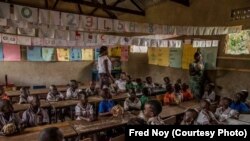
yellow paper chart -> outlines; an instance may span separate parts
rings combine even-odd
[[[94,49],[82,49],[82,59],[88,61],[92,61],[94,57],[93,50]]]
[[[70,52],[69,54],[69,49],[67,48],[57,48],[57,55],[58,61],[69,61],[69,56]]]
[[[184,44],[183,48],[182,59],[182,68],[185,69],[189,69],[189,64],[193,62],[194,60],[194,55],[197,50],[197,48],[192,48],[194,47],[190,44]]]
[[[108,52],[109,56],[114,57],[120,57],[121,55],[121,47],[119,46],[113,48],[109,48]]]
[[[148,64],[157,65],[158,65],[157,53],[157,49],[152,47],[149,47],[148,50]]]
[[[157,55],[158,65],[161,66],[169,66],[170,63],[169,58],[169,50],[171,49],[167,48],[157,48]]]

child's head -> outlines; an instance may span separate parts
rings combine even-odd
[[[129,97],[132,101],[136,99],[136,93],[135,89],[129,89],[129,93],[130,97]]]
[[[108,47],[106,46],[101,46],[100,51],[100,55],[108,55]]]
[[[182,82],[180,78],[178,79],[177,79],[176,83],[181,84]]]
[[[57,93],[58,91],[57,92],[57,87],[55,85],[51,85],[49,88],[49,91],[53,93]]]
[[[0,86],[0,97],[3,93],[4,95],[5,90],[4,92],[4,87],[2,86]]]
[[[82,105],[86,105],[88,102],[88,98],[86,94],[83,94],[79,95],[79,101]]]
[[[39,107],[40,109],[40,101],[38,96],[32,96],[30,97],[29,97],[28,101],[30,104],[31,108],[35,109],[36,111]]]
[[[176,93],[180,93],[181,89],[181,86],[177,84],[175,84],[174,88],[175,86],[175,91]]]
[[[167,85],[166,87],[166,91],[169,93],[173,93],[174,91],[174,89],[172,85]]]
[[[146,87],[145,86],[142,90],[142,94],[145,96],[149,96],[150,94],[150,92],[148,88]]]
[[[168,77],[164,77],[163,79],[166,84],[169,84],[170,82],[170,78]]]
[[[136,81],[137,84],[141,84],[142,82],[141,78],[137,78]]]
[[[90,81],[89,85],[90,89],[95,89],[96,87],[96,82],[94,81]]]
[[[62,132],[58,129],[60,128],[54,127],[49,127],[51,128],[46,128],[42,131],[41,132],[39,136],[39,141],[63,141],[63,137],[64,139]]]
[[[100,92],[100,96],[101,95],[103,99],[108,99],[112,98],[111,94],[110,93],[109,88],[105,88],[107,87],[103,88]]]
[[[20,88],[20,92],[23,96],[24,95],[28,96],[30,93],[29,94],[29,89],[26,87],[22,87]]]
[[[69,84],[71,88],[76,89],[78,88],[78,84],[76,80],[70,80],[70,83]]]
[[[127,125],[147,125],[147,123],[144,119],[136,117],[137,118],[132,118],[128,121]]]
[[[127,76],[125,72],[122,72],[120,75],[120,79],[125,80],[127,79]]]
[[[246,102],[249,94],[247,90],[242,90],[241,93],[241,100],[242,102]]]
[[[197,63],[198,62],[200,61],[202,57],[200,53],[198,52],[197,51],[194,55],[194,59]]]
[[[0,112],[5,113],[3,114],[8,114],[13,113],[14,109],[10,101],[8,100],[0,100]]]
[[[234,102],[239,103],[241,102],[242,96],[241,98],[241,93],[239,92],[235,94],[233,100]]]
[[[109,87],[111,83],[109,77],[106,75],[105,74],[102,78],[102,87],[105,85]]]
[[[188,90],[189,88],[189,86],[185,83],[183,83],[182,86],[182,91],[184,91],[184,92]]]
[[[152,78],[153,77],[149,76],[147,77],[146,78],[146,82],[148,83],[152,83]]]
[[[213,91],[215,87],[214,83],[210,83],[206,85],[205,90],[205,91],[209,91],[209,92]]]
[[[162,109],[162,107],[161,103],[157,100],[151,100],[147,102],[144,107],[144,114],[146,118],[149,118],[157,116],[161,113]]]
[[[206,99],[202,99],[200,103],[201,110],[202,109],[209,110],[210,105],[210,101]]]
[[[224,97],[220,99],[219,105],[225,108],[228,108],[231,102],[231,99],[226,97]]]
[[[197,111],[193,109],[188,109],[185,113],[183,119],[185,122],[192,124],[196,119],[198,115]]]

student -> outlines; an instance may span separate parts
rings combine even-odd
[[[38,97],[36,96],[31,96],[33,97],[29,98],[30,107],[25,111],[24,112],[22,116],[22,122],[24,123],[25,127],[32,127],[34,126],[48,124],[49,122],[49,117],[47,113],[44,109],[40,107],[40,101]]]
[[[167,86],[170,85],[171,85],[170,80],[170,78],[169,77],[165,77],[163,78],[164,84],[162,86],[165,90]]]
[[[7,94],[6,94],[3,86],[0,86],[0,99],[5,100],[10,100],[10,99]]]
[[[209,83],[205,88],[205,91],[203,96],[202,99],[208,99],[211,101],[209,102],[214,102],[216,97],[215,92],[214,91],[215,87],[213,83]]]
[[[221,99],[219,104],[219,108],[216,109],[215,116],[220,122],[224,122],[229,118],[238,118],[238,112],[234,110],[233,110],[229,107],[231,100],[229,98],[225,97],[224,97],[222,98]]]
[[[182,84],[182,80],[180,78],[178,79],[177,80],[175,84],[176,85],[178,85],[181,89]]]
[[[95,81],[91,81],[89,85],[89,89],[88,87],[85,91],[87,95],[88,96],[93,96],[98,95],[98,90],[96,84],[96,82]]]
[[[126,92],[126,89],[127,77],[125,72],[122,72],[120,76],[120,79],[116,80],[115,83],[116,87],[118,88],[118,92]]]
[[[111,115],[111,111],[112,107],[116,106],[115,105],[113,99],[112,101],[112,97],[109,91],[109,89],[105,88],[102,90],[101,91],[101,95],[103,98],[103,99],[99,104],[99,108],[98,110],[99,116],[104,116]]]
[[[164,125],[164,124],[163,120],[159,116],[162,111],[162,107],[161,103],[157,100],[152,100],[148,101],[145,105],[143,112],[140,113],[139,116],[141,118],[145,120],[146,120],[149,125]]]
[[[140,99],[141,103],[141,108],[143,111],[145,103],[149,101],[149,98],[150,92],[148,88],[143,88],[142,91],[142,95]]]
[[[199,125],[214,125],[219,123],[215,117],[215,115],[210,111],[209,110],[210,104],[209,100],[203,99],[202,99],[200,103],[201,110],[198,115],[196,122]]]
[[[175,104],[176,104],[176,98],[177,100],[175,93],[174,94],[174,89],[170,84],[167,88],[167,92],[164,96],[164,100],[163,98],[164,105]]]
[[[136,89],[137,87],[136,81],[135,83],[131,80],[131,76],[128,75],[127,78],[127,82],[125,88],[126,86],[126,91],[129,91],[131,89]]]
[[[234,97],[233,101],[230,106],[230,108],[239,112],[240,113],[249,113],[250,111],[246,104],[240,100],[242,99],[241,96],[241,92],[239,92],[235,94]]]
[[[70,87],[67,89],[66,94],[66,99],[78,99],[78,95],[79,89],[78,88],[78,84],[76,80],[70,80],[70,85],[69,83]]]
[[[193,109],[189,109],[185,112],[182,122],[181,120],[181,125],[194,125],[195,123],[195,121],[198,115],[197,111]]]
[[[127,111],[136,110],[140,110],[141,108],[141,103],[140,99],[136,97],[136,93],[135,89],[130,89],[129,91],[130,97],[125,99],[127,100],[124,101],[124,110]]]
[[[139,94],[145,86],[141,79],[139,78],[137,78],[136,81],[136,90]]]
[[[245,103],[248,107],[249,108],[250,108],[250,104],[247,100],[249,94],[247,90],[242,90],[241,93],[241,101]]]
[[[157,86],[153,83],[152,78],[153,77],[149,76],[145,78],[147,79],[146,80],[145,87],[152,89],[151,90],[155,88]]]
[[[183,83],[182,86],[182,93],[183,101],[193,100],[191,99],[193,99],[193,95],[191,93],[189,89],[189,86],[185,83]]]
[[[93,106],[89,103],[88,102],[88,97],[85,95],[81,95],[79,96],[80,98],[79,103],[76,105],[75,110],[76,120],[80,120],[93,121],[94,117],[94,113]]]
[[[21,92],[19,100],[19,104],[27,104],[28,102],[28,98],[30,97],[30,93],[28,88],[27,87],[24,87],[20,88],[20,94]]]
[[[49,93],[47,95],[47,100],[51,102],[55,101],[59,101],[64,100],[64,95],[60,92],[58,91],[55,85],[51,85],[49,89]]]
[[[144,119],[137,117],[136,118],[132,118],[128,121],[127,125],[147,125],[147,123]]]
[[[180,85],[176,83],[174,87],[175,87],[175,92],[176,100],[180,102],[183,101],[183,98],[182,95],[183,97],[181,89],[181,85]]]
[[[18,116],[14,114],[13,110],[14,110],[10,101],[5,99],[4,100],[0,100],[0,130],[1,128],[0,133],[0,135],[10,135],[18,132],[21,131],[21,121],[18,117]],[[16,127],[14,128],[11,129],[13,130],[6,129],[9,127],[7,126],[12,127]],[[16,129],[14,130],[12,129]]]
[[[64,139],[62,132],[58,129],[60,128],[54,127],[49,127],[51,128],[46,128],[42,131],[41,132],[39,135],[39,137],[38,141],[63,141]]]

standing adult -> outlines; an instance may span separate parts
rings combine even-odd
[[[104,84],[110,84],[110,80],[114,82],[114,79],[112,75],[111,76],[112,67],[112,63],[109,57],[108,56],[108,50],[107,46],[102,46],[100,49],[100,54],[98,58],[97,68],[98,68],[99,77],[100,83],[100,87],[102,88]]]
[[[189,65],[190,82],[190,86],[192,94],[194,95],[197,100],[201,99],[202,95],[203,91],[202,93],[203,88],[204,76],[204,65],[202,61],[202,57],[200,52],[197,51],[194,55],[194,62]]]

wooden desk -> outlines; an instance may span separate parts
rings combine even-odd
[[[77,121],[72,121],[71,124],[72,126],[78,134],[87,134],[102,131],[117,127],[125,125],[129,120],[130,118],[135,117],[134,115],[126,114],[125,115],[123,118],[109,117],[98,117],[100,118],[96,121],[92,122],[88,122],[83,120]]]
[[[33,89],[29,90],[31,95],[44,95],[48,93],[49,91],[49,89],[47,88],[45,89]],[[19,97],[20,95],[20,91],[6,91],[6,93],[10,98],[13,97]],[[66,92],[66,91],[68,87],[66,86],[64,87],[59,87],[58,89],[57,87],[58,91],[62,92]],[[85,89],[88,87],[86,86],[80,86],[79,89]]]
[[[228,118],[226,124],[229,125],[250,125],[250,123],[241,121],[240,120],[232,119],[230,118],[229,120]]]
[[[18,112],[27,110],[28,109],[30,104],[21,104],[15,103],[14,105],[13,103],[14,112]],[[49,108],[51,105],[45,100],[40,100],[41,103],[41,107],[44,108]]]
[[[240,114],[239,117],[238,121],[239,120],[245,122],[246,122],[250,123],[250,114]]]
[[[186,101],[179,104],[178,106],[184,109],[191,109],[198,108],[200,104],[199,103],[199,102],[195,100],[190,100],[192,101]]]
[[[37,141],[40,133],[43,129],[50,127],[59,127],[62,132],[65,138],[69,138],[72,137],[77,136],[77,134],[73,128],[72,128],[68,122],[62,122],[64,123],[59,123],[47,125],[34,127],[30,128],[27,128],[19,134],[13,136],[5,137],[0,137],[0,140],[3,141],[33,141]]]
[[[162,113],[161,111],[160,117],[164,119],[168,117],[178,115],[183,113],[186,111],[184,109],[178,106],[163,106],[162,109]]]

